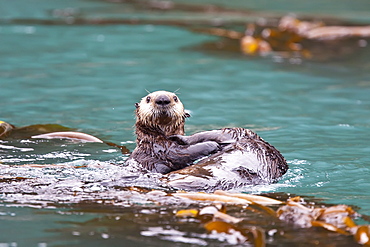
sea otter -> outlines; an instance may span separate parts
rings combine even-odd
[[[173,93],[162,91],[158,91],[149,94],[140,101],[140,103],[136,103],[136,117],[135,132],[137,137],[136,142],[136,147],[128,159],[127,163],[137,162],[139,166],[145,170],[164,174],[181,169],[193,164],[197,160],[217,151],[221,150],[219,144],[214,141],[205,141],[188,145],[183,145],[171,139],[175,135],[184,136],[184,130],[185,118],[190,116],[184,109],[183,105],[178,97]]]
[[[185,112],[184,107],[177,95],[166,91],[159,91],[148,94],[136,105],[136,122],[135,126],[137,138],[136,142],[137,146],[127,161],[128,164],[136,164],[144,170],[166,174],[164,178],[168,184],[174,187],[181,188],[201,189],[205,186],[220,189],[228,189],[250,184],[270,183],[275,181],[287,171],[288,166],[284,158],[279,151],[256,134],[250,130],[241,128],[227,128],[219,130],[205,131],[189,136],[184,136],[184,129],[185,119],[190,116]]]

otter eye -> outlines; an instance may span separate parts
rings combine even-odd
[[[151,99],[151,97],[149,95],[146,99],[146,102],[149,103]]]
[[[175,96],[173,98],[175,102],[178,102],[178,98],[179,97]]]

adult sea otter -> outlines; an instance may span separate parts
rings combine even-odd
[[[184,136],[184,129],[185,119],[190,115],[185,112],[184,107],[177,95],[166,91],[159,91],[148,94],[136,105],[136,125],[137,145],[126,163],[135,165],[147,171],[156,172],[166,174],[164,179],[170,186],[186,189],[202,189],[206,187],[214,189],[228,189],[250,184],[273,183],[286,172],[288,168],[286,161],[279,151],[256,134],[250,130],[241,128],[228,128],[202,132],[189,136]]]

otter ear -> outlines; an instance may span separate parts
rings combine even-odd
[[[135,103],[135,108],[139,108],[139,103]]]
[[[187,118],[191,117],[192,116],[188,113],[185,113],[184,117]]]

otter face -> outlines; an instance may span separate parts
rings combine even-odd
[[[165,91],[157,91],[152,93],[151,93],[144,97],[142,99],[139,103],[136,103],[136,110],[137,124],[150,128],[159,128],[167,134],[179,133],[183,133],[183,129],[185,118],[190,116],[185,111],[183,105],[177,95],[173,93]]]

